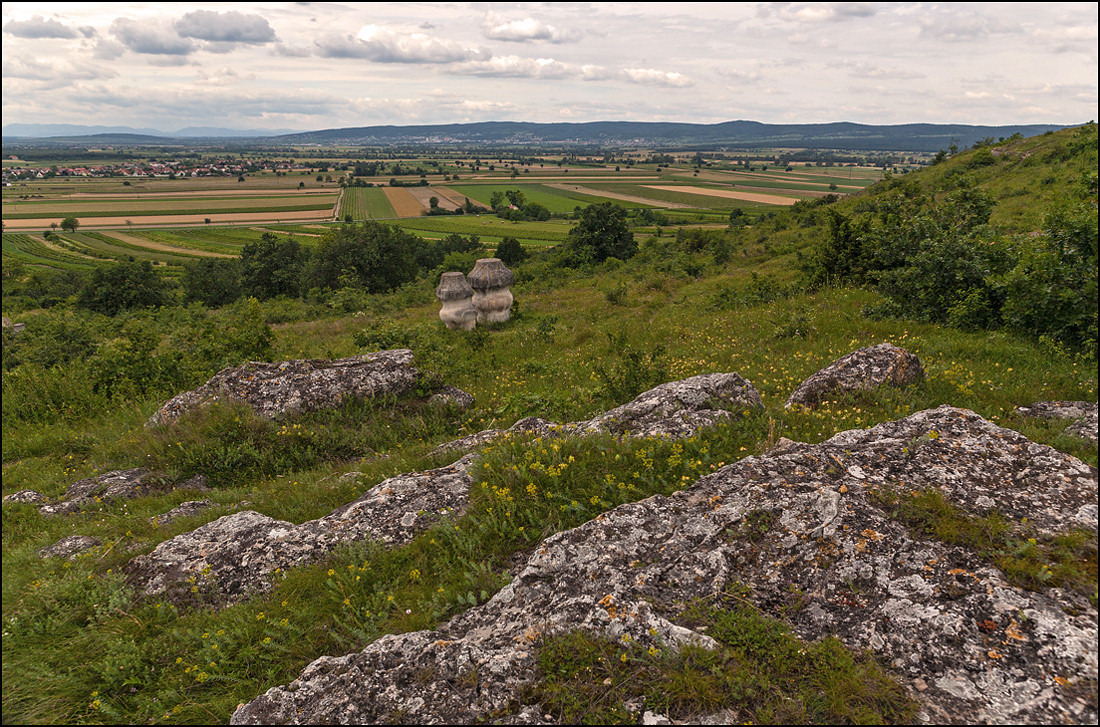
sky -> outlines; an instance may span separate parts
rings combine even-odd
[[[3,7],[3,123],[63,123],[154,128],[169,132],[192,126],[266,130],[305,130],[389,124],[400,125],[489,121],[572,122],[617,120],[710,123],[742,119],[773,123],[858,122],[862,123],[1077,124],[1097,118],[1097,3],[186,3],[4,2]]]

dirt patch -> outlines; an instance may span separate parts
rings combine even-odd
[[[459,205],[440,193],[439,190],[429,187],[405,188],[423,207],[430,208],[430,198],[436,197],[440,208],[450,211],[457,209]]]
[[[646,188],[672,192],[741,200],[766,204],[789,206],[795,204],[799,199],[775,195],[746,192],[738,190],[724,190],[685,186],[642,185]]]
[[[458,193],[448,187],[442,186],[432,187],[441,199],[441,205],[443,197],[453,204],[454,204],[456,209],[459,207],[464,207],[466,202],[467,196]]]
[[[550,183],[545,186],[588,195],[644,204],[670,209],[678,209],[689,208],[690,205],[647,198],[639,196],[607,191],[580,186],[560,183]]]
[[[387,198],[394,210],[397,217],[417,217],[427,208],[427,204],[422,204],[410,193],[408,189],[399,187],[385,187],[384,191]]]

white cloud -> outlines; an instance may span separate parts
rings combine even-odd
[[[483,34],[489,39],[513,42],[542,41],[553,43],[577,42],[583,35],[582,31],[561,28],[545,24],[538,20],[530,17],[517,20],[509,20],[491,11],[486,17],[482,26]]]
[[[622,69],[622,78],[630,82],[647,85],[674,87],[686,87],[694,85],[694,81],[683,74],[676,72],[669,72],[652,69],[634,68]]]
[[[18,37],[32,39],[73,39],[79,36],[78,31],[65,25],[53,18],[45,19],[40,16],[36,15],[25,21],[11,20],[2,27],[4,32]]]
[[[126,18],[118,18],[110,25],[110,32],[125,46],[133,52],[150,55],[183,56],[195,51],[195,44],[189,39],[183,38],[166,23],[140,22]]]
[[[276,40],[275,33],[266,19],[258,15],[249,15],[234,11],[222,13],[203,10],[198,10],[186,14],[174,23],[174,27],[181,37],[224,43],[243,44],[262,44]]]
[[[360,58],[382,63],[444,64],[487,58],[492,55],[486,51],[467,47],[453,41],[437,39],[422,33],[400,34],[376,25],[367,25],[362,28],[356,36],[327,36],[316,42],[319,56],[330,58]]]
[[[477,61],[458,64],[448,69],[449,73],[460,75],[518,78],[549,79],[581,78],[584,72],[582,67],[569,65],[549,58],[532,59],[511,55],[513,56],[495,56],[487,60]]]
[[[758,14],[764,16],[774,15],[784,21],[804,23],[839,22],[860,18],[872,17],[878,12],[875,3],[861,2],[800,2],[798,3],[768,3],[759,9]]]

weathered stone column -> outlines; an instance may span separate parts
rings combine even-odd
[[[449,329],[474,330],[478,316],[478,312],[472,301],[474,290],[461,272],[447,272],[442,274],[440,283],[435,292],[442,305],[438,316]]]
[[[499,258],[478,259],[474,268],[466,278],[474,290],[472,302],[477,311],[477,322],[482,323],[498,323],[507,321],[510,317],[510,309],[514,299],[508,287],[514,282],[514,274],[505,267]]]

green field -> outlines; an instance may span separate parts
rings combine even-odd
[[[60,245],[45,242],[42,238],[25,234],[5,233],[2,237],[3,258],[6,265],[10,261],[36,266],[70,270],[86,270],[98,263],[98,257],[69,250]]]
[[[165,201],[159,199],[154,203],[133,203],[129,205],[113,204],[111,209],[80,209],[78,205],[65,205],[55,202],[50,205],[28,210],[23,205],[19,206],[19,212],[14,213],[4,212],[4,219],[32,219],[62,217],[72,214],[79,219],[107,217],[145,217],[187,214],[218,213],[258,213],[324,210],[331,208],[335,200],[331,198],[326,198],[319,201],[293,204],[278,203],[252,204],[244,204],[236,200],[223,200],[219,206],[189,206],[183,205],[171,208],[165,207]]]
[[[569,221],[525,222],[513,222],[500,219],[492,215],[462,215],[458,216],[431,216],[394,220],[389,223],[430,239],[439,239],[453,233],[461,234],[465,236],[476,235],[486,244],[498,242],[505,236],[516,237],[522,244],[540,246],[557,244],[565,240],[573,223]]]
[[[338,219],[344,219],[349,214],[353,220],[380,219],[387,219],[396,217],[396,213],[385,194],[384,189],[376,187],[347,187],[342,194],[338,215]]]

